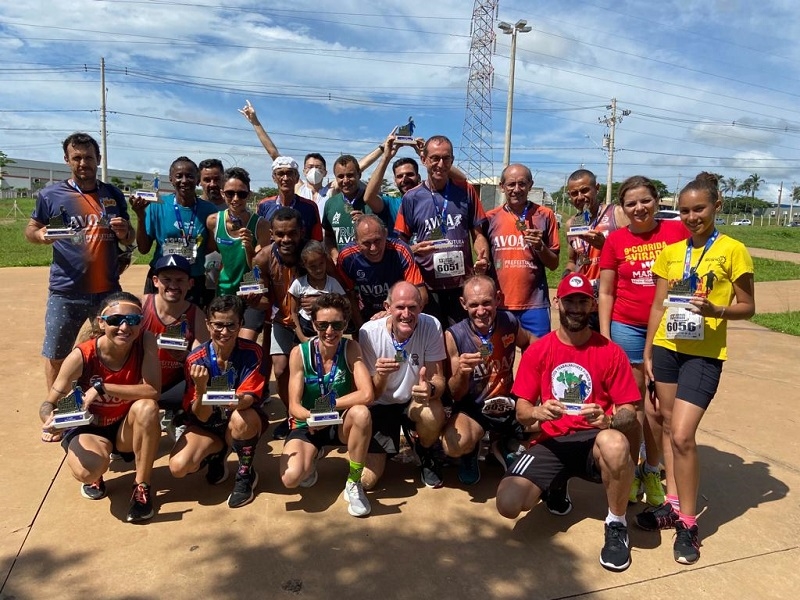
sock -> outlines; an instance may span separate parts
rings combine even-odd
[[[690,528],[696,525],[697,518],[693,515],[686,515],[679,512],[678,515],[681,522],[688,528]]]
[[[644,465],[644,473],[651,473],[660,474],[660,470],[658,465],[652,467],[649,463],[645,462]]]
[[[673,508],[676,512],[680,512],[680,505],[678,497],[674,495],[667,494],[666,497],[666,501],[671,504]]]
[[[361,480],[362,474],[364,467],[364,463],[358,463],[351,460],[349,462],[349,470],[348,481],[357,482]]]
[[[232,448],[237,455],[239,460],[239,466],[237,471],[237,475],[245,476],[249,476],[256,445],[258,441],[258,436],[245,440],[236,439],[232,440]]]
[[[615,522],[620,523],[627,526],[626,518],[625,514],[620,516],[613,514],[609,508],[608,514],[605,521],[606,524],[610,524]]]

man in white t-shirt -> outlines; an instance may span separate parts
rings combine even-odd
[[[375,390],[375,401],[370,408],[373,422],[373,436],[362,478],[365,489],[373,488],[385,469],[387,455],[398,453],[401,426],[405,424],[416,429],[418,439],[414,446],[420,459],[422,481],[428,487],[437,488],[442,486],[441,469],[434,457],[431,448],[438,438],[446,420],[441,400],[446,383],[444,375],[444,360],[447,356],[440,324],[435,318],[421,313],[422,301],[418,287],[401,280],[391,287],[385,305],[388,316],[363,324],[359,337],[364,361],[371,373]]]

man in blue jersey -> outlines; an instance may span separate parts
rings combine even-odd
[[[391,286],[398,281],[404,280],[420,288],[423,306],[427,300],[427,295],[421,275],[409,247],[403,242],[397,239],[387,239],[387,230],[381,219],[374,215],[363,215],[355,226],[355,240],[345,246],[339,254],[337,264],[344,288],[350,291],[352,306],[361,306],[361,310],[353,313],[354,322],[357,327],[384,310],[384,302]],[[361,297],[358,303],[357,293]]]
[[[45,321],[45,338],[42,353],[45,358],[45,380],[48,392],[52,386],[64,359],[71,350],[81,327],[86,320],[95,316],[98,306],[105,296],[120,289],[117,261],[118,244],[132,244],[136,233],[130,225],[125,198],[121,191],[113,186],[97,180],[97,168],[101,157],[98,142],[86,133],[74,133],[63,141],[64,159],[70,168],[71,177],[67,180],[55,183],[41,190],[25,232],[26,239],[33,244],[53,244],[53,258],[50,270],[49,291]],[[51,218],[65,218],[64,226],[75,230],[76,235],[69,239],[54,239],[46,237]]]

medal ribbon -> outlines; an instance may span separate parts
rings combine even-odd
[[[443,192],[440,193],[444,200],[440,213],[438,204],[437,202],[432,185],[429,181],[429,188],[434,206],[438,216],[440,216],[440,227],[443,238],[446,238],[447,230],[446,217],[446,213],[449,200],[448,200],[450,185],[449,178],[448,181]]]
[[[343,340],[340,340],[335,353],[331,369],[329,373],[327,383],[325,382],[324,365],[321,355],[319,337],[314,342],[315,355],[316,361],[316,369],[317,379],[320,391],[320,396],[328,395],[333,389],[333,385],[338,368],[338,362],[342,347],[344,346]]]
[[[67,183],[76,191],[86,200],[91,204],[97,204],[99,208],[100,212],[100,219],[107,219],[107,213],[105,207],[99,200],[99,188],[98,191],[98,200],[95,202],[91,196],[87,196],[80,188],[74,180],[75,179],[70,178]],[[69,226],[67,223],[65,226]]]
[[[490,341],[493,335],[495,328],[495,323],[494,321],[486,336],[483,336],[473,325],[470,321],[470,327],[480,340],[482,344],[488,348],[491,353],[492,345]]]
[[[194,232],[195,223],[198,207],[197,202],[195,202],[192,213],[192,217],[188,228],[188,232],[185,224],[182,218],[180,209],[176,198],[173,200],[173,206],[180,233],[186,247],[189,247],[189,242]]]
[[[209,356],[211,367],[210,369],[212,377],[219,377],[222,373],[219,366],[217,353],[215,351],[213,342],[209,340]],[[234,381],[235,374],[233,369],[229,369],[227,372],[228,384],[229,389],[233,390],[235,387],[235,379]]]
[[[530,202],[526,202],[525,208],[521,216],[517,216],[511,209],[507,203],[504,209],[514,216],[518,221],[518,222],[522,224],[527,228],[526,218],[532,203]]]
[[[719,231],[715,228],[712,234],[706,242],[702,252],[695,266],[691,268],[691,258],[693,247],[692,238],[687,239],[687,248],[685,257],[683,275],[684,279],[689,279],[698,269],[702,260],[707,252],[719,236]]]
[[[391,340],[393,345],[397,353],[402,353],[403,358],[407,358],[407,354],[405,350],[406,345],[410,342],[411,336],[402,343],[397,340],[394,334],[392,326],[390,329]]]

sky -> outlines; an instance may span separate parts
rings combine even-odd
[[[248,122],[238,111],[249,99],[282,154],[301,160],[308,151],[322,152],[330,164],[342,153],[366,155],[411,114],[419,136],[446,135],[454,141],[457,165],[468,158],[463,143],[473,2],[448,0],[431,3],[385,0],[294,1],[286,4],[251,0],[199,0],[195,2],[158,0],[31,0],[0,3],[0,149],[12,158],[62,161],[61,141],[74,130],[100,136],[100,59],[106,60],[108,167],[165,174],[172,160],[185,154],[197,161],[214,156],[250,171],[254,188],[271,184],[270,162]],[[757,196],[775,202],[782,182],[784,202],[794,185],[800,185],[800,48],[791,36],[800,29],[800,15],[794,0],[763,0],[756,5],[746,0],[615,0],[500,0],[496,22],[526,20],[533,31],[518,35],[511,160],[531,167],[538,185],[553,193],[573,170],[584,166],[606,181],[607,155],[602,146],[612,97],[627,114],[616,126],[614,181],[638,174],[658,179],[675,191],[704,169],[740,181],[756,172],[764,181]],[[511,38],[495,27],[494,76],[487,174],[501,174]]]

